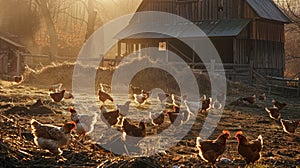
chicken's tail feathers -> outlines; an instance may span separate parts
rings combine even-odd
[[[263,145],[263,140],[262,135],[259,135],[257,139],[261,142],[261,145]]]
[[[33,130],[40,126],[42,124],[40,123],[36,120],[35,119],[31,119],[30,123],[32,130]]]
[[[148,118],[152,120],[153,119],[152,114],[153,113],[149,111],[149,115]]]
[[[265,109],[269,114],[270,111],[268,107],[265,107]]]
[[[202,145],[199,143],[203,142],[203,138],[202,140],[201,137],[197,137],[196,140],[196,147],[200,147]]]

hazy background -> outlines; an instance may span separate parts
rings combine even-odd
[[[91,34],[105,23],[117,17],[134,12],[140,4],[142,0],[0,0],[0,35],[14,40],[26,46],[31,53],[43,54],[50,55],[51,60],[55,61],[56,56],[71,59],[76,57],[82,45]],[[286,76],[291,77],[295,76],[297,72],[300,72],[300,10],[300,0],[274,0],[285,13],[290,17],[293,22],[286,26]],[[114,48],[109,54],[113,57],[117,54]]]

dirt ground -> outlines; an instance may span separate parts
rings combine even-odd
[[[209,167],[198,155],[195,145],[195,141],[204,122],[206,115],[200,114],[197,115],[195,122],[191,123],[191,128],[185,137],[175,145],[166,151],[162,151],[149,157],[145,156],[140,156],[130,157],[117,155],[105,149],[91,138],[83,143],[79,142],[75,133],[72,133],[73,137],[69,145],[64,148],[62,156],[66,158],[66,161],[62,161],[55,157],[47,151],[39,148],[34,144],[32,136],[30,132],[30,120],[33,118],[43,123],[48,123],[56,125],[61,125],[65,122],[70,120],[70,115],[67,111],[69,107],[74,105],[73,100],[64,100],[59,103],[52,102],[49,95],[48,86],[60,81],[59,78],[47,83],[45,79],[39,83],[35,81],[44,73],[52,73],[50,72],[39,72],[39,74],[32,74],[20,84],[2,81],[0,83],[0,167]],[[288,104],[282,111],[282,118],[287,119],[300,119],[300,98],[289,98],[272,95],[267,95],[267,100],[263,101],[258,101],[255,105],[239,107],[239,106],[228,105],[239,97],[249,96],[261,93],[262,91],[240,83],[231,83],[228,88],[226,105],[221,119],[213,133],[209,139],[215,139],[225,128],[231,132],[231,137],[227,143],[227,150],[223,153],[221,161],[217,163],[217,167],[244,167],[245,163],[236,150],[237,142],[234,136],[236,131],[242,130],[250,139],[255,139],[258,135],[262,135],[264,140],[264,144],[262,152],[262,158],[254,165],[257,167],[300,167],[300,128],[297,129],[295,134],[290,134],[284,133],[282,127],[279,122],[269,118],[268,114],[264,111],[264,107],[271,106],[271,99],[275,98]],[[147,135],[154,134],[155,127],[147,125]],[[104,137],[108,134],[105,128],[100,125],[95,125],[102,129]],[[162,127],[167,127],[171,124],[167,117]],[[131,106],[131,112],[136,113],[137,109]],[[35,104],[37,100],[41,100],[41,104]],[[70,88],[69,82],[65,87]],[[114,108],[112,105],[108,107]]]

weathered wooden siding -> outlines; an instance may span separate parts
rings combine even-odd
[[[253,39],[262,40],[275,41],[280,42],[284,42],[284,24],[282,23],[272,21],[262,20],[254,20],[251,24],[251,34],[250,38]]]
[[[254,61],[254,68],[264,74],[276,76],[283,76],[284,68],[284,43],[272,41],[257,40],[253,40],[252,43],[253,48],[250,52],[250,59]]]
[[[188,1],[168,0],[145,0],[138,10],[139,11],[159,11],[166,12],[178,15],[192,21],[210,20],[225,19],[249,18],[257,17],[256,13],[253,10],[244,0],[192,0]]]

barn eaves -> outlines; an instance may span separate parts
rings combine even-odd
[[[192,29],[190,23],[179,23],[174,25],[166,24],[165,25],[159,24],[131,24],[127,26],[127,27],[117,34],[115,38],[120,39],[126,39],[153,38],[159,39],[160,38],[194,38],[207,36],[210,37],[231,37],[236,36],[249,24],[250,20],[248,19],[231,19],[229,20],[216,20],[212,21],[210,20],[195,22],[194,24],[198,26],[205,34],[199,34],[199,32]],[[167,32],[172,33],[173,37],[163,34],[152,32],[147,32],[147,30],[156,30],[150,28],[154,28],[159,27]],[[144,32],[131,35],[134,32]]]

